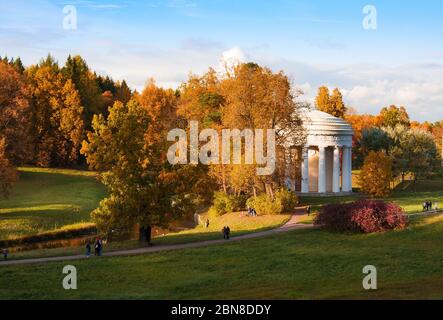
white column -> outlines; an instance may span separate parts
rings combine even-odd
[[[348,173],[349,171],[348,180],[349,192],[352,192],[352,149],[350,146],[348,149]]]
[[[333,166],[333,193],[339,193],[340,191],[340,150],[338,146],[337,145],[334,149]]]
[[[318,192],[321,193],[326,193],[326,166],[325,149],[323,146],[319,146],[319,161],[318,180]]]
[[[301,192],[304,193],[309,193],[309,146],[306,147],[302,149],[302,171],[301,188]]]
[[[351,179],[351,175],[352,173],[350,169],[350,148],[348,147],[343,147],[342,168],[342,191],[345,192],[350,192],[352,187],[351,182],[350,184]]]

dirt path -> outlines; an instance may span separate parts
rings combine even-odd
[[[294,230],[312,228],[312,225],[298,224],[299,217],[297,214],[292,216],[290,220],[284,225],[275,229],[232,237],[229,241],[224,239],[203,241],[191,243],[168,245],[162,245],[135,249],[115,251],[104,253],[102,257],[130,256],[147,254],[156,252],[176,250],[205,247],[207,246],[221,244],[249,239],[259,238],[280,233]],[[73,256],[64,256],[16,260],[0,261],[0,266],[22,265],[27,264],[36,264],[54,262],[79,260],[92,259],[98,259],[94,257],[89,258],[84,255],[75,255]]]

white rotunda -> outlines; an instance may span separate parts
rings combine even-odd
[[[344,120],[323,112],[316,110],[310,110],[301,112],[302,121],[307,133],[307,138],[306,145],[302,148],[301,183],[300,189],[302,194],[318,194],[322,195],[331,194],[347,194],[352,192],[352,141],[354,133],[351,125]]]

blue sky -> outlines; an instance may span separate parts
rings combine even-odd
[[[377,113],[384,105],[395,104],[406,106],[412,119],[435,121],[443,118],[443,2],[434,0],[410,1],[391,0],[387,1],[333,0],[149,0],[142,1],[82,0],[0,0],[0,55],[21,56],[26,65],[35,63],[49,52],[63,63],[68,54],[81,54],[93,69],[118,79],[126,79],[132,87],[141,89],[148,78],[154,77],[159,85],[176,88],[191,72],[202,73],[210,66],[220,68],[220,61],[227,58],[257,62],[276,70],[283,70],[289,75],[295,86],[305,92],[304,99],[311,102],[319,85],[342,88],[346,103],[361,113]],[[77,10],[78,21],[77,30],[63,30],[62,25],[64,17],[62,10],[65,5],[74,5]],[[377,30],[365,30],[361,24],[365,16],[362,11],[366,5],[374,5],[377,10]]]

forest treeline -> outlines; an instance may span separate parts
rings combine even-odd
[[[255,207],[261,207],[264,212],[281,212],[292,205],[294,198],[287,190],[296,188],[300,181],[301,148],[288,146],[303,146],[306,136],[299,110],[309,107],[283,71],[276,72],[254,63],[239,64],[220,73],[210,68],[204,75],[192,75],[175,90],[159,87],[152,78],[141,92],[131,90],[124,80],[120,82],[93,72],[81,56],[69,56],[62,66],[49,55],[37,64],[25,67],[19,59],[0,59],[0,191],[6,195],[17,178],[16,167],[24,164],[45,167],[83,167],[99,171],[109,195],[92,214],[95,222],[104,233],[127,231],[135,225],[140,226],[140,236],[149,241],[151,226],[167,226],[170,221],[194,212],[195,208],[204,204],[214,204],[219,214],[236,208],[244,208],[246,201]],[[416,177],[423,176],[438,164],[437,146],[441,146],[442,122],[431,123],[417,123],[410,120],[405,108],[393,106],[382,109],[379,115],[358,115],[345,103],[338,87],[330,93],[328,87],[320,87],[315,106],[320,110],[348,120],[354,126],[354,162],[357,168],[362,167],[372,168],[371,163],[364,163],[368,155],[377,152],[384,153],[388,162],[382,167],[389,169],[384,180],[374,176],[375,183],[392,180],[391,173],[402,176],[411,171]],[[174,166],[168,162],[167,153],[171,143],[167,141],[168,131],[177,128],[189,130],[190,121],[198,121],[200,129],[211,128],[220,132],[224,129],[276,129],[276,170],[269,176],[256,176],[256,164],[241,165],[225,164]]]

